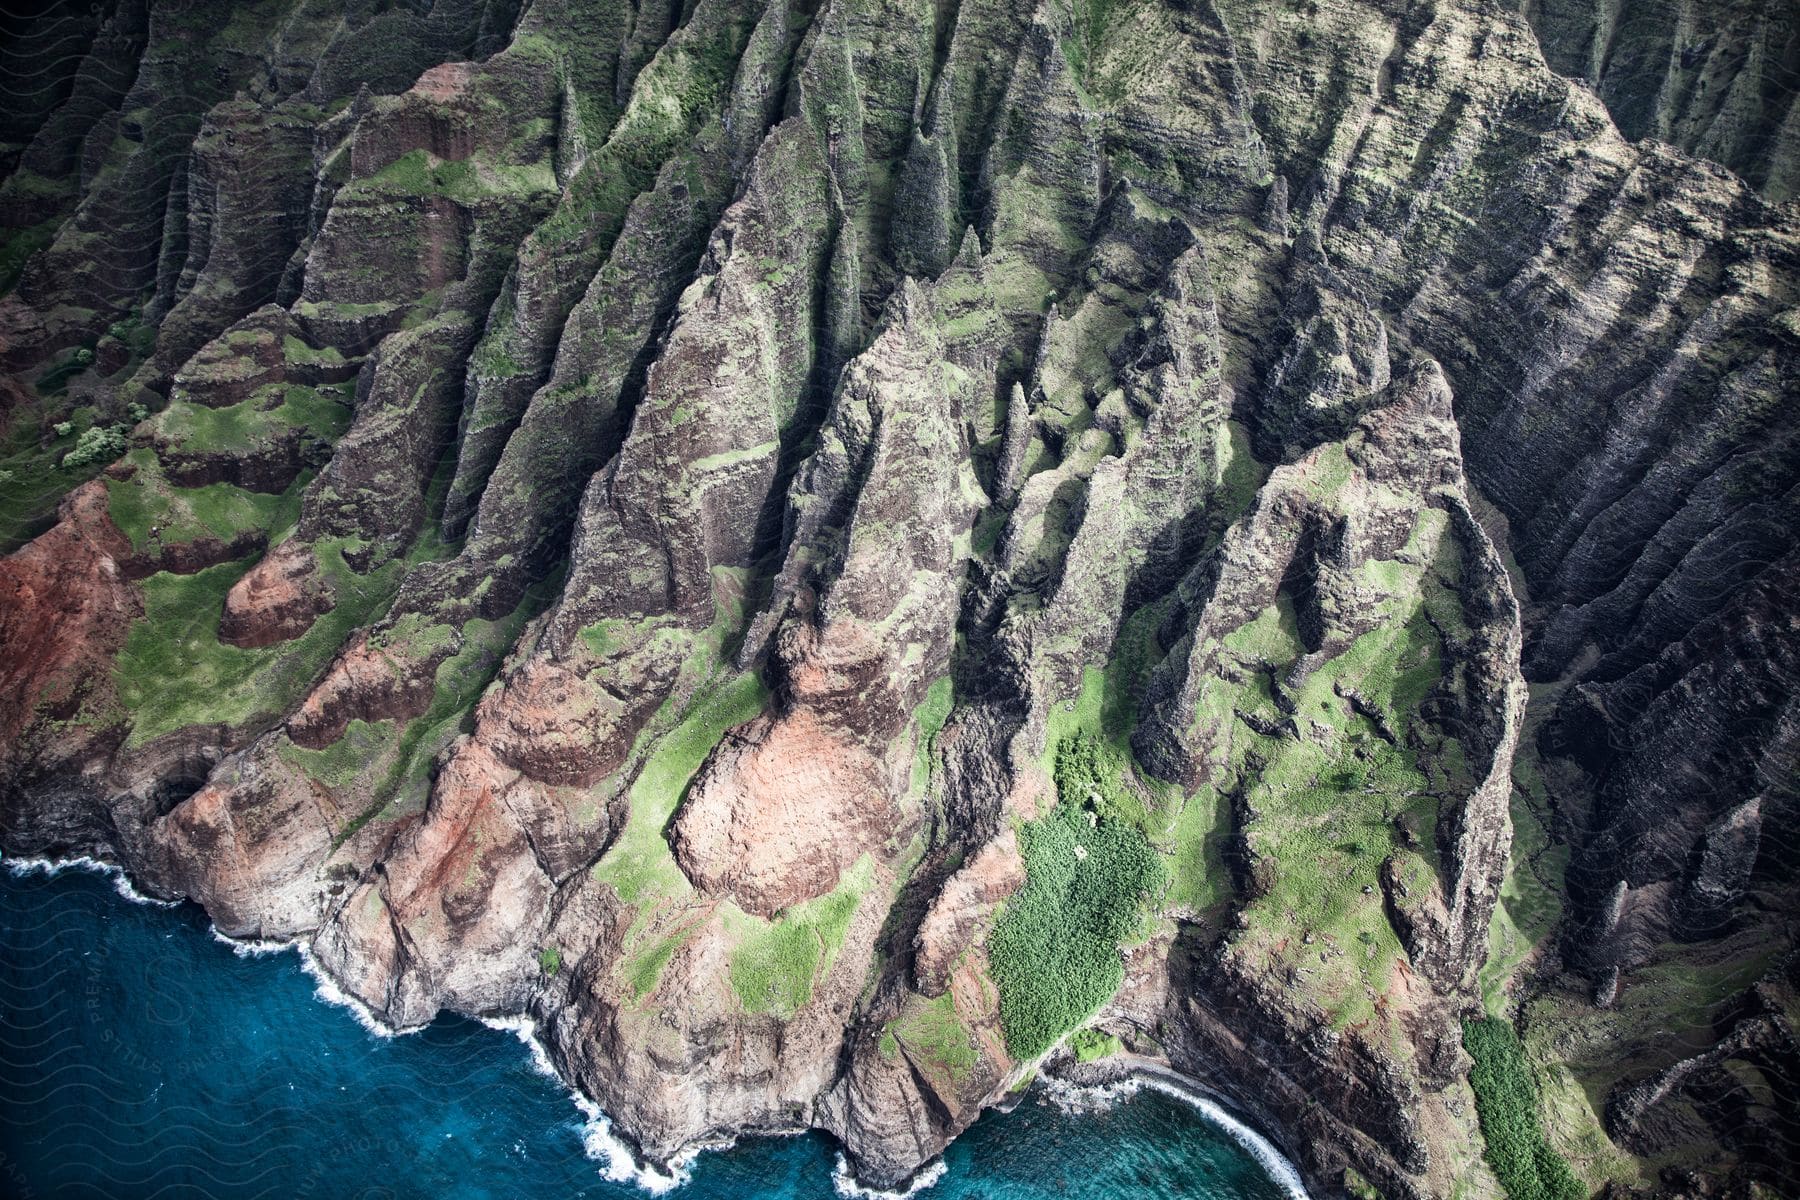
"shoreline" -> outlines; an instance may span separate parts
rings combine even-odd
[[[818,1133],[833,1144],[835,1163],[832,1178],[834,1193],[849,1200],[904,1200],[930,1191],[949,1171],[942,1153],[932,1157],[900,1184],[886,1189],[861,1182],[850,1168],[847,1150],[826,1132],[808,1124],[785,1129],[764,1128],[696,1142],[666,1162],[648,1158],[628,1139],[615,1132],[611,1118],[573,1083],[562,1077],[539,1035],[539,1021],[528,1014],[471,1014],[444,1009],[449,1014],[516,1037],[525,1046],[535,1071],[558,1084],[584,1119],[582,1141],[602,1178],[660,1197],[692,1182],[691,1167],[700,1154],[731,1149],[741,1136],[778,1137]],[[1066,1061],[1041,1067],[1031,1085],[1000,1097],[988,1110],[1006,1113],[1016,1109],[1034,1089],[1042,1088],[1050,1102],[1075,1115],[1085,1108],[1107,1108],[1146,1086],[1174,1098],[1246,1151],[1293,1200],[1313,1200],[1292,1157],[1229,1102],[1162,1061],[1124,1051],[1090,1063],[1079,1063],[1062,1048]],[[328,1006],[347,1010],[370,1036],[387,1039],[418,1033],[429,1025],[400,1028],[387,1023],[319,966],[306,936],[285,940],[237,938],[224,934],[207,915],[207,934],[238,957],[258,957],[296,951],[303,973],[314,983],[313,998]],[[172,910],[192,901],[160,899],[138,890],[124,867],[85,855],[64,859],[0,855],[0,864],[14,875],[51,877],[72,870],[108,876],[117,895],[130,903]]]
[[[1276,1139],[1259,1127],[1251,1115],[1166,1062],[1127,1051],[1086,1063],[1071,1060],[1044,1070],[1039,1078],[1052,1084],[1094,1094],[1101,1105],[1127,1096],[1145,1086],[1185,1103],[1211,1125],[1219,1129],[1254,1157],[1273,1181],[1287,1191],[1292,1200],[1313,1200],[1293,1156]]]

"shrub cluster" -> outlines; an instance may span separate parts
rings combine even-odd
[[[1120,1053],[1124,1046],[1119,1037],[1091,1027],[1076,1031],[1069,1043],[1079,1062],[1086,1063],[1096,1061]]]
[[[129,448],[129,437],[132,426],[146,419],[148,411],[141,403],[133,402],[127,406],[126,420],[108,425],[95,424],[82,430],[74,447],[62,456],[60,464],[63,469],[77,470],[95,463],[109,463],[123,455]],[[52,431],[58,439],[67,437],[75,432],[74,420],[65,420],[52,425]]]
[[[1566,1163],[1546,1142],[1537,1116],[1536,1095],[1522,1047],[1510,1023],[1491,1017],[1463,1022],[1463,1041],[1475,1062],[1469,1078],[1476,1097],[1478,1120],[1486,1145],[1486,1158],[1511,1200],[1585,1200],[1587,1191]]]
[[[64,469],[77,469],[98,462],[109,462],[123,455],[128,448],[127,427],[123,425],[93,426],[82,431],[74,448],[64,455],[61,464]]]
[[[1007,904],[995,928],[989,949],[993,974],[1000,991],[1000,1013],[1008,1051],[1019,1060],[1036,1057],[1105,1002],[1123,980],[1119,943],[1135,928],[1142,899],[1160,888],[1165,878],[1162,862],[1141,830],[1119,814],[1120,763],[1096,738],[1081,733],[1058,744],[1055,771],[1059,801],[1052,813],[1020,830],[1028,881]]]

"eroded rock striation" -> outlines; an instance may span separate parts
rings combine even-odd
[[[534,1017],[554,1064],[653,1159],[738,1131],[829,1130],[868,1182],[900,1184],[1088,1027],[1227,1098],[1271,1134],[1319,1194],[1499,1195],[1484,1153],[1462,1022],[1485,1011],[1514,1017],[1541,1077],[1545,1133],[1587,1187],[1712,1193],[1793,1179],[1800,666],[1800,240],[1792,20],[1757,3],[1658,5],[1634,24],[1605,6],[1383,3],[790,0],[460,0],[423,5],[117,1],[17,31],[82,47],[52,68],[8,47],[7,71],[42,76],[0,134],[0,404],[0,842],[8,853],[106,856],[152,893],[195,899],[230,936],[309,939],[317,964],[385,1022],[413,1028],[441,1011]],[[1035,975],[1018,957],[1036,921],[1057,921],[1083,970]],[[1085,877],[1140,864],[1128,895]]]

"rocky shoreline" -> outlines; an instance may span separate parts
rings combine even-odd
[[[1073,1095],[1053,1098],[1053,1102],[1078,1109],[1090,1103],[1105,1105],[1125,1095],[1117,1089],[1147,1081],[1201,1110],[1204,1117],[1241,1142],[1300,1200],[1306,1195],[1292,1166],[1293,1153],[1273,1144],[1223,1097],[1206,1093],[1199,1082],[1159,1060],[1123,1051],[1092,1061],[1080,1061],[1064,1047],[1046,1057],[1026,1086],[1013,1089],[990,1106],[996,1112],[1010,1112],[1027,1098],[1032,1083],[1041,1078],[1076,1089]],[[213,936],[242,956],[297,952],[308,975],[317,983],[320,1002],[349,1010],[364,1028],[382,1037],[406,1036],[425,1027],[395,1028],[320,967],[306,938],[275,942],[230,937],[212,926]],[[696,1154],[729,1149],[732,1139],[692,1145],[676,1161],[643,1161],[641,1147],[615,1139],[616,1151],[607,1151],[609,1176],[626,1175],[652,1191],[680,1178],[682,1167]],[[605,1120],[605,1113],[557,1071],[533,1020],[521,1013],[464,1014],[495,1030],[514,1034],[531,1052],[539,1070],[562,1084],[591,1120]],[[8,855],[3,866],[14,874],[84,870],[109,876],[120,896],[131,903],[170,908],[181,901],[158,899],[139,890],[123,867],[94,859],[20,859]],[[862,1188],[869,1195],[911,1195],[934,1179],[935,1159],[907,1180],[885,1187]],[[799,1124],[789,1128],[757,1130],[760,1137],[809,1132],[810,1126]],[[616,1161],[619,1152],[631,1157],[628,1169]],[[850,1175],[851,1184],[861,1187],[863,1182]]]

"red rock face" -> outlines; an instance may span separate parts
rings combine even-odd
[[[477,925],[495,904],[517,905],[520,916],[535,916],[539,906],[518,892],[528,878],[537,892],[548,890],[503,796],[513,779],[510,772],[480,752],[457,755],[437,796],[429,819],[421,823],[391,858],[391,885],[385,890],[396,919],[403,925],[425,919],[437,911],[460,929]],[[522,878],[508,881],[504,876],[522,871]]]
[[[329,587],[318,575],[316,560],[309,547],[297,541],[289,541],[276,548],[233,586],[227,595],[218,636],[222,642],[246,648],[265,646],[302,636],[320,614],[329,611],[333,602]]]
[[[533,658],[507,680],[503,688],[484,702],[479,713],[476,739],[491,748],[494,757],[531,777],[552,785],[592,787],[623,764],[633,738],[666,696],[674,671],[654,662],[636,687],[622,690],[622,695],[545,658]]]
[[[420,75],[412,90],[416,93],[434,100],[443,101],[458,97],[466,92],[475,70],[475,64],[464,62],[442,64],[428,70]]]
[[[776,718],[761,718],[728,735],[703,769],[670,833],[677,860],[697,888],[714,895],[728,896],[748,912],[767,917],[833,890],[841,873],[866,852],[881,849],[898,823],[898,810],[882,780],[878,765],[865,749],[824,727],[808,710]]]
[[[108,493],[104,482],[94,480],[69,494],[60,507],[58,524],[19,552],[0,561],[0,742],[11,744],[32,720],[42,716],[61,721],[74,716],[93,691],[110,691],[111,661],[125,642],[131,623],[143,614],[142,600],[121,568],[132,547],[108,515]]]
[[[342,820],[303,778],[283,777],[263,759],[236,778],[215,779],[177,806],[159,823],[155,837],[167,858],[170,876],[182,892],[203,903],[220,929],[232,936],[286,938],[313,929],[326,889],[319,870],[333,852],[333,817]]]
[[[916,954],[913,971],[922,994],[937,997],[950,985],[957,962],[974,937],[986,927],[998,905],[1022,886],[1027,876],[1015,834],[1009,828],[982,847],[975,857],[947,881],[921,925],[915,939]]]
[[[430,703],[433,687],[430,670],[411,670],[369,642],[366,632],[357,636],[289,720],[288,734],[297,744],[315,749],[334,743],[351,720],[377,721],[392,718],[406,719],[421,714]]]

